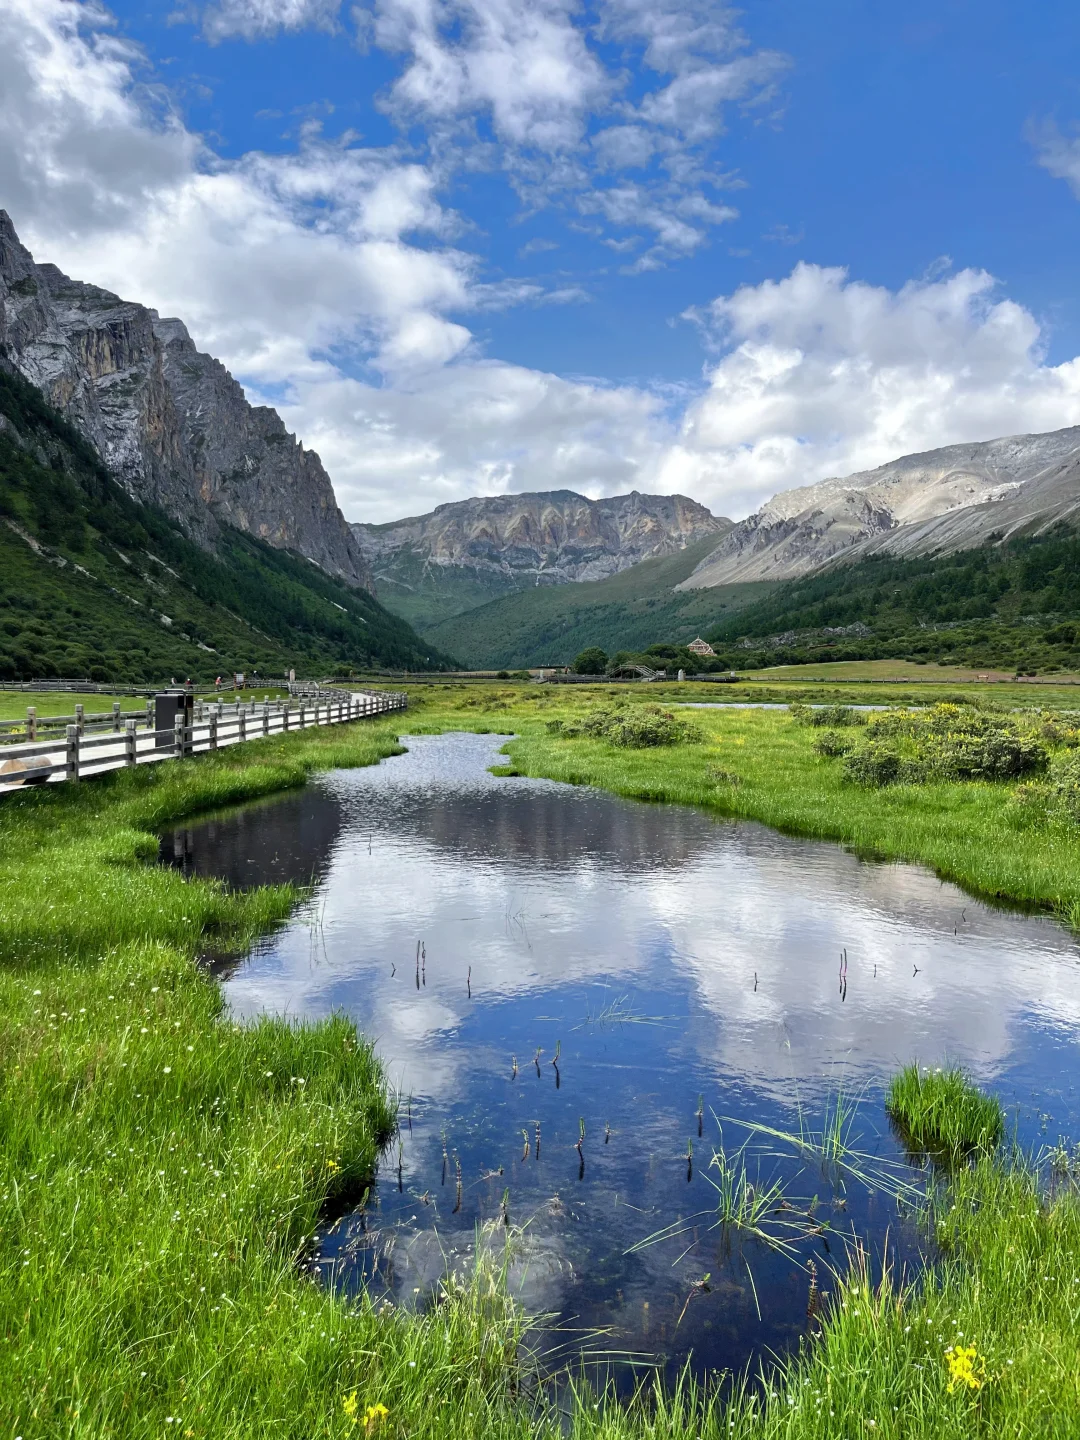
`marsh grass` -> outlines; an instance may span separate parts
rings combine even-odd
[[[899,1275],[859,1255],[824,1281],[811,1337],[793,1354],[724,1384],[646,1382],[628,1405],[581,1385],[523,1393],[519,1324],[495,1270],[449,1279],[426,1311],[407,1314],[328,1290],[304,1278],[311,1236],[326,1205],[368,1186],[396,1109],[369,1047],[341,1016],[320,1024],[231,1024],[197,956],[204,944],[237,949],[288,914],[297,894],[274,889],[241,894],[152,865],[158,825],[301,783],[313,768],[370,763],[397,750],[396,731],[381,724],[311,731],[194,760],[3,799],[0,814],[0,1419],[12,1435],[98,1440],[100,1436],[335,1437],[360,1434],[347,1406],[387,1406],[386,1439],[471,1436],[505,1440],[717,1440],[721,1437],[814,1440],[873,1435],[902,1440],[1075,1436],[1080,1408],[1080,1204],[1074,1184],[1044,1190],[1032,1165],[977,1150],[932,1188],[924,1212],[939,1259],[922,1277]],[[643,798],[692,803],[884,855],[923,861],[975,890],[1051,906],[1080,906],[1076,837],[1019,828],[1007,815],[1007,785],[942,783],[855,795],[812,750],[812,734],[773,712],[698,712],[703,743],[627,751],[596,738],[547,736],[542,721],[604,699],[523,688],[490,705],[484,692],[437,694],[408,716],[410,730],[511,729],[514,768]],[[858,1145],[829,1123],[789,1132],[812,1162],[849,1165]],[[948,1351],[959,1344],[976,1346],[979,1389],[949,1390]],[[731,1155],[731,1215],[753,1221],[753,1212]],[[720,791],[704,771],[712,759],[743,782]]]
[[[930,1071],[911,1063],[894,1077],[889,1086],[886,1099],[886,1110],[908,1150],[951,1162],[965,1159],[974,1153],[993,1154],[1004,1136],[1004,1115],[997,1099],[978,1090],[958,1067]]]
[[[341,1434],[343,1397],[355,1390],[386,1406],[415,1434],[444,1433],[446,1405],[477,1420],[509,1384],[506,1348],[515,1342],[509,1309],[496,1311],[484,1285],[464,1287],[430,1316],[403,1317],[319,1288],[303,1277],[312,1234],[326,1208],[342,1208],[363,1193],[396,1126],[396,1107],[370,1046],[343,1017],[305,1025],[270,1019],[242,1026],[228,1022],[217,986],[196,961],[208,934],[218,947],[240,947],[288,914],[300,896],[288,887],[236,894],[156,865],[156,827],[186,815],[300,784],[316,765],[369,762],[399,748],[390,728],[354,726],[239,747],[212,757],[6,797],[0,813],[0,1414],[5,1429],[27,1436]]]

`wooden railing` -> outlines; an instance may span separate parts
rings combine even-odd
[[[43,717],[8,723],[0,734],[0,793],[23,785],[83,779],[114,769],[204,753],[245,741],[314,726],[345,723],[407,709],[408,700],[404,692],[339,692],[336,699],[311,702],[203,702],[198,705],[191,724],[179,716],[171,729],[155,730],[152,701],[143,712],[121,712],[117,703],[111,713],[86,716],[78,705],[75,717]],[[15,739],[11,733],[16,726],[27,738]]]

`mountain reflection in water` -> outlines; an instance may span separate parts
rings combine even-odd
[[[691,1353],[698,1373],[794,1345],[805,1327],[806,1256],[842,1259],[844,1232],[912,1258],[922,1241],[885,1197],[783,1161],[759,1160],[763,1181],[775,1171],[799,1198],[818,1194],[827,1229],[794,1259],[710,1228],[709,1158],[724,1115],[790,1129],[816,1120],[840,1087],[860,1098],[859,1144],[884,1160],[901,1160],[881,1111],[881,1087],[899,1064],[961,1062],[1015,1106],[1022,1142],[1076,1132],[1076,1039],[1080,1026],[1080,972],[1074,940],[1053,922],[988,908],[915,866],[867,864],[842,849],[675,806],[635,804],[589,789],[491,775],[503,736],[407,737],[409,753],[368,769],[327,774],[305,790],[163,836],[162,861],[238,884],[315,881],[313,899],[233,971],[225,990],[233,1013],[320,1016],[344,1008],[377,1043],[391,1080],[404,1096],[401,1190],[394,1148],[364,1227],[349,1217],[323,1238],[323,1262],[348,1282],[385,1286],[406,1304],[425,1297],[446,1264],[468,1261],[478,1221],[498,1218],[505,1188],[515,1224],[530,1220],[511,1275],[526,1303],[574,1327],[606,1329],[610,1348],[661,1357],[674,1369]],[[631,1246],[681,1216],[693,1217],[687,1236],[627,1255]],[[722,1133],[730,1152],[747,1134],[728,1119]],[[463,1203],[455,1213],[454,1155],[462,1163]],[[583,1175],[575,1144],[584,1120]],[[443,1185],[443,1133],[451,1163]],[[692,1287],[708,1271],[708,1294]]]

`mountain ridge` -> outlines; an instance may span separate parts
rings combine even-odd
[[[722,534],[733,523],[687,497],[650,495],[636,492],[595,501],[568,489],[448,501],[425,514],[378,525],[354,523],[351,528],[366,557],[385,604],[421,629],[523,589],[603,580],[647,560],[675,554],[707,537]]]
[[[317,454],[302,447],[273,408],[252,406],[222,363],[197,349],[182,322],[85,282],[70,279],[52,263],[37,263],[20,240],[8,212],[0,209],[0,347],[7,363],[25,377],[90,443],[131,498],[160,507],[197,543],[212,550],[227,524],[279,548],[294,550],[350,585],[373,591],[371,573],[334,496],[332,484]]]
[[[788,581],[869,553],[920,554],[936,548],[965,549],[978,544],[999,528],[1016,528],[1038,521],[1048,525],[1072,512],[1080,495],[1080,425],[1053,431],[1000,437],[987,441],[958,444],[903,456],[878,467],[779,493],[753,515],[733,526],[681,587],[702,588],[756,580]]]

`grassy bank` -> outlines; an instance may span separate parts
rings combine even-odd
[[[313,767],[369,763],[395,749],[395,735],[386,726],[357,726],[253,744],[205,759],[7,797],[0,807],[0,1433],[26,1436],[185,1435],[339,1435],[349,1428],[345,1404],[354,1392],[407,1415],[413,1399],[426,1408],[409,1433],[440,1433],[440,1405],[478,1409],[505,1378],[479,1296],[465,1297],[428,1322],[351,1308],[300,1277],[305,1243],[323,1206],[359,1196],[395,1123],[394,1104],[369,1046],[342,1017],[312,1026],[273,1021],[240,1028],[222,1018],[218,986],[195,962],[202,945],[240,945],[287,914],[297,896],[286,888],[237,896],[146,863],[156,853],[155,827],[186,814],[300,784]]]
[[[517,1393],[513,1323],[495,1285],[453,1292],[425,1318],[350,1304],[302,1278],[305,1243],[323,1206],[361,1194],[394,1121],[393,1103],[370,1049],[346,1020],[233,1026],[221,1013],[218,988],[196,961],[201,948],[238,946],[288,913],[297,896],[286,888],[239,896],[151,865],[157,827],[193,813],[300,784],[314,768],[372,763],[395,750],[396,730],[385,723],[303,733],[91,782],[8,796],[0,806],[0,1433],[25,1436],[361,1436],[623,1437],[1050,1436],[1075,1434],[1080,1407],[1080,1212],[1066,1156],[1053,1195],[1015,1157],[980,1154],[933,1190],[926,1223],[937,1231],[944,1263],[922,1287],[854,1265],[840,1280],[824,1274],[804,1353],[737,1396],[687,1389],[621,1409],[584,1397],[569,1417]],[[981,890],[1023,884],[1039,903],[1075,904],[1076,842],[1012,828],[1006,785],[911,786],[867,793],[842,782],[837,764],[813,753],[813,734],[777,712],[696,712],[702,741],[643,751],[549,733],[546,722],[595,708],[598,692],[495,687],[417,692],[409,730],[477,729],[517,733],[509,754],[514,768],[642,797],[692,803],[936,865]]]

